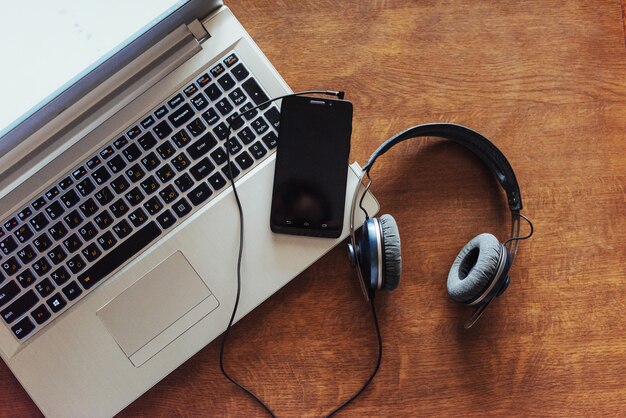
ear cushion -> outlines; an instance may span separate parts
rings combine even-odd
[[[382,242],[384,262],[384,276],[383,281],[385,289],[390,291],[395,289],[399,283],[402,269],[401,248],[400,234],[395,219],[390,215],[386,214],[379,217],[382,233]]]
[[[456,258],[449,272],[447,286],[449,295],[456,301],[464,303],[470,302],[481,295],[495,277],[501,252],[501,245],[497,238],[491,234],[484,233],[475,237],[464,246]]]

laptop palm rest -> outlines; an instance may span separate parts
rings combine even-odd
[[[177,251],[103,307],[96,314],[122,350],[131,361],[135,367],[139,367],[192,326],[219,306],[219,303],[181,251]]]

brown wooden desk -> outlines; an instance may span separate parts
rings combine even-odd
[[[465,124],[488,135],[507,155],[520,181],[526,212],[536,223],[536,237],[522,245],[507,294],[493,305],[476,327],[466,332],[461,327],[471,310],[448,299],[445,285],[449,266],[463,243],[482,231],[506,237],[510,222],[502,193],[486,168],[463,148],[437,140],[404,143],[379,161],[374,173],[374,190],[383,210],[396,216],[402,236],[404,273],[401,285],[394,293],[380,294],[377,304],[384,340],[384,357],[380,373],[368,391],[341,416],[423,416],[460,415],[623,416],[626,403],[626,235],[626,50],[620,1],[401,1],[230,1],[226,2],[294,90],[314,88],[343,89],[355,106],[352,158],[363,163],[380,142],[396,132],[418,122],[449,121]],[[340,245],[235,327],[226,360],[232,373],[266,399],[279,416],[321,416],[360,386],[374,365],[376,342],[368,310]],[[222,377],[218,369],[218,339],[128,407],[121,416],[264,416],[261,409]],[[0,416],[38,416],[38,410],[4,364],[0,365]]]

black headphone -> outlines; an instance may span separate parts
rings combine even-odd
[[[371,183],[369,172],[377,159],[395,145],[408,139],[419,137],[439,137],[453,141],[465,147],[478,157],[491,171],[505,191],[512,218],[511,237],[502,244],[493,234],[481,233],[464,246],[456,258],[449,272],[447,286],[449,294],[455,301],[478,308],[466,323],[465,328],[471,327],[478,319],[492,300],[504,293],[510,282],[509,273],[518,248],[519,240],[530,238],[533,232],[533,226],[529,219],[520,213],[522,206],[521,194],[513,169],[504,155],[494,144],[481,134],[461,125],[445,123],[433,123],[414,126],[388,139],[373,153],[363,168],[353,199],[350,217],[350,229],[351,237],[348,248],[351,265],[355,267],[366,299],[373,299],[377,290],[394,290],[399,284],[402,267],[400,235],[395,219],[389,214],[370,218],[361,203]],[[359,232],[355,231],[354,219],[357,203],[365,213],[365,221]],[[520,219],[527,221],[531,229],[529,236],[519,237]],[[364,185],[366,175],[369,181]],[[359,198],[359,190],[364,190]]]

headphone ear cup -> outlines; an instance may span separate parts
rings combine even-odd
[[[402,268],[401,245],[399,230],[396,221],[391,215],[385,214],[380,217],[379,220],[381,226],[381,230],[383,253],[383,288],[390,291],[395,289],[399,284]]]
[[[462,248],[451,267],[448,277],[447,287],[449,295],[456,301],[463,303],[469,303],[478,298],[489,286],[492,281],[496,279],[496,275],[501,254],[502,246],[496,237],[491,234],[484,233],[477,236],[470,241]]]

